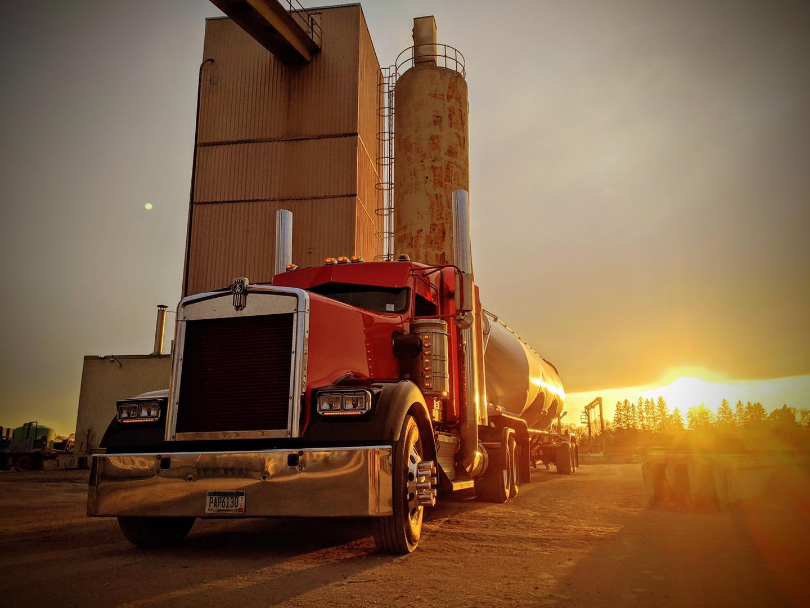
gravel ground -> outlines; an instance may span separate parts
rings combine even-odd
[[[482,504],[467,497],[445,502],[429,513],[419,549],[409,557],[376,554],[367,522],[351,520],[250,520],[198,521],[185,543],[169,549],[143,551],[125,542],[114,520],[85,517],[87,472],[65,471],[0,474],[0,604],[7,606],[215,606],[270,605],[297,606],[436,606],[564,606],[568,607],[629,606],[810,606],[810,515],[806,505],[769,506],[702,513],[646,508],[639,465],[585,465],[572,478],[539,469],[518,497],[504,505]]]

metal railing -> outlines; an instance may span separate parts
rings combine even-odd
[[[398,55],[394,64],[380,70],[378,82],[378,92],[381,105],[377,108],[378,126],[377,138],[378,146],[378,154],[376,160],[378,175],[376,186],[379,196],[375,214],[382,220],[382,226],[376,231],[375,236],[382,239],[382,254],[374,258],[388,261],[394,259],[394,140],[395,90],[397,80],[405,71],[420,64],[452,69],[466,78],[465,58],[461,52],[449,45],[429,43],[411,46]]]
[[[432,64],[436,66],[454,70],[466,78],[465,58],[462,53],[452,46],[441,44],[426,43],[412,46],[406,49],[399,54],[394,64],[395,78],[411,68],[419,64]]]
[[[288,6],[288,10],[291,18],[298,23],[305,32],[320,49],[322,38],[322,30],[320,24],[316,22],[314,15],[304,8],[298,0],[282,0],[282,4],[286,3]]]

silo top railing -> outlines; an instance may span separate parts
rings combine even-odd
[[[452,46],[441,44],[425,43],[407,48],[399,54],[393,66],[397,77],[418,63],[427,63],[434,60],[436,66],[451,69],[459,73],[466,79],[465,59],[462,53]],[[420,50],[417,56],[417,49]]]

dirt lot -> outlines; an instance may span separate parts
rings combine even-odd
[[[185,543],[167,550],[141,550],[127,544],[113,520],[84,517],[86,472],[0,473],[0,604],[7,606],[41,606],[262,605],[458,605],[473,606],[520,605],[583,607],[606,606],[810,606],[810,517],[800,509],[753,509],[705,513],[692,513],[646,508],[639,465],[583,465],[574,477],[563,477],[547,471],[535,471],[532,484],[521,489],[521,496],[505,505],[486,505],[467,499],[444,503],[430,513],[418,551],[409,557],[376,554],[367,524],[360,521],[288,520],[198,521]]]

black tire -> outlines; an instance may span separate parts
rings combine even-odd
[[[564,474],[569,475],[573,473],[572,466],[572,452],[571,445],[565,441],[556,449],[556,466],[558,474]]]
[[[400,434],[400,438],[394,446],[393,481],[393,516],[374,518],[374,537],[377,548],[382,552],[398,554],[408,554],[415,550],[420,539],[424,511],[424,507],[416,504],[416,497],[409,489],[408,485],[412,466],[417,462],[411,462],[416,453],[421,460],[424,453],[418,427],[413,416],[406,415]]]
[[[519,495],[520,485],[520,452],[514,434],[509,436],[508,444],[509,448],[510,470],[510,486],[509,497],[514,498]]]
[[[475,479],[475,485],[476,497],[481,501],[496,503],[503,503],[507,501],[510,495],[511,481],[511,466],[509,450],[509,440],[512,434],[511,429],[504,429],[500,448],[488,448],[489,463],[484,475]]]
[[[157,547],[169,545],[180,541],[187,536],[195,522],[195,517],[118,517],[119,526],[125,537],[132,543],[140,547]]]
[[[35,468],[35,463],[33,457],[26,455],[21,455],[15,460],[14,465],[16,471],[20,472],[24,472],[32,470]]]

